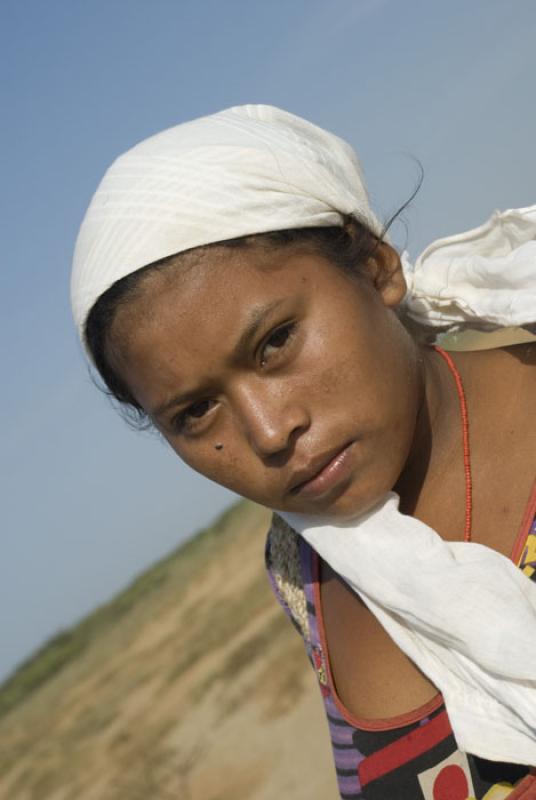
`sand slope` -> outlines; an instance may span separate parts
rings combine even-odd
[[[75,653],[61,669],[48,667],[52,654],[43,649],[26,669],[25,686],[39,669],[41,685],[6,711],[20,687],[24,670],[0,691],[0,707],[5,706],[0,723],[0,797],[12,800],[245,800],[333,800],[338,796],[320,697],[300,639],[273,599],[263,568],[263,551],[268,514],[252,504],[242,503],[207,531],[149,571],[117,598],[70,633],[69,650]],[[45,667],[51,674],[43,680]]]

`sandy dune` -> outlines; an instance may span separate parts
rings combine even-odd
[[[301,642],[272,597],[263,568],[263,549],[268,513],[250,504],[242,504],[205,534],[161,563],[149,579],[133,586],[125,597],[112,601],[84,651],[4,715],[0,723],[0,797],[11,800],[324,800],[338,798],[320,697]]]

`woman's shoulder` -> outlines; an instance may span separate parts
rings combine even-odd
[[[466,390],[470,450],[472,473],[475,540],[490,546],[506,555],[510,556],[533,490],[536,473],[536,341],[486,350],[453,354],[459,364]]]
[[[487,441],[506,435],[510,439],[522,430],[524,437],[536,434],[536,340],[487,350],[475,351],[455,354],[461,369],[466,390],[468,411],[471,427],[482,435],[488,432]],[[531,460],[531,465],[536,466],[535,460]],[[534,449],[531,455],[536,456]]]
[[[457,350],[455,346],[450,354],[467,369],[477,373],[487,380],[502,380],[509,375],[531,375],[536,367],[536,336],[524,331],[508,336],[506,331],[485,334],[475,334],[474,338],[470,337],[464,341],[464,348]]]

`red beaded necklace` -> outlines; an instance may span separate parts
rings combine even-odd
[[[469,427],[467,409],[465,394],[461,377],[450,355],[441,348],[435,345],[434,349],[442,356],[454,378],[459,399],[460,409],[462,424],[463,451],[465,482],[465,521],[464,542],[470,542],[472,533],[472,481],[469,438]]]

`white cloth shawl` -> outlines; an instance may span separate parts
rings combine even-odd
[[[442,692],[458,747],[463,751],[492,760],[536,765],[536,586],[511,561],[495,551],[477,543],[447,542],[425,524],[398,511],[398,495],[390,493],[379,506],[360,518],[347,523],[334,525],[325,519],[285,513],[280,514],[360,596],[392,638]]]
[[[82,338],[88,312],[99,297],[118,280],[144,266],[184,250],[245,235],[282,229],[343,224],[341,215],[353,214],[380,235],[381,229],[369,206],[359,164],[353,150],[337,137],[297,117],[272,107],[251,105],[234,108],[166,130],[141,143],[117,159],[105,175],[86,213],[76,245],[71,286],[73,314]],[[536,764],[536,587],[503,556],[477,544],[447,543],[423,524],[398,512],[396,500],[392,495],[374,511],[350,526],[336,527],[294,517],[289,521],[362,597],[393,638],[443,692],[459,748],[490,759]],[[496,214],[483,227],[431,244],[412,267],[405,256],[402,263],[408,284],[407,312],[418,321],[436,328],[514,326],[530,326],[536,320],[536,210],[536,206]]]

